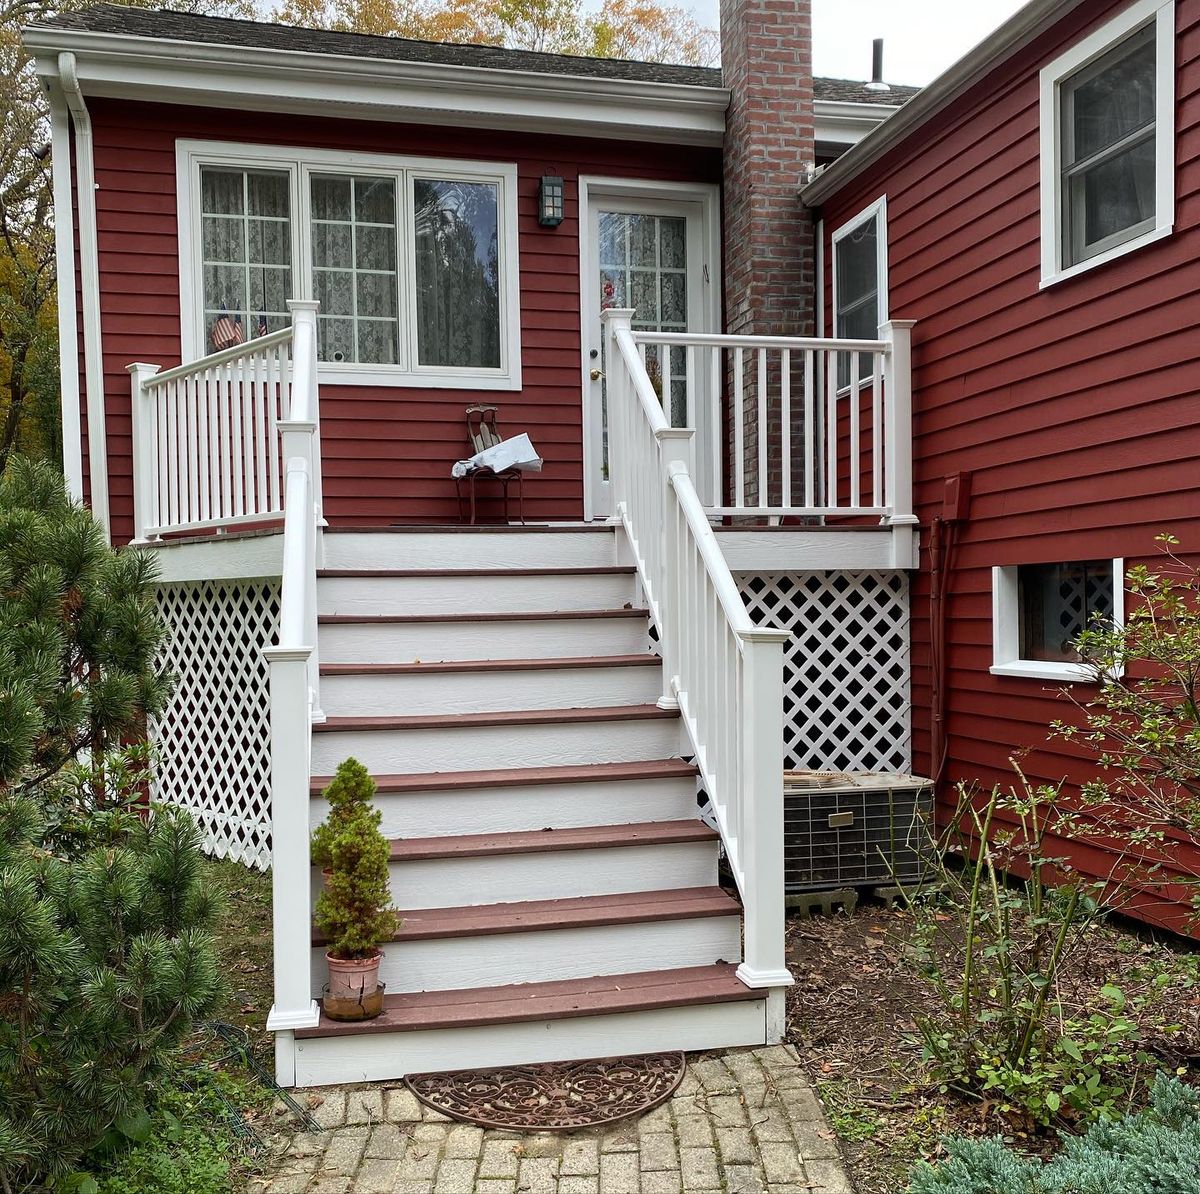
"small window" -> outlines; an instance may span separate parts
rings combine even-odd
[[[1086,561],[1001,567],[993,569],[994,673],[1061,679],[1078,679],[1087,677],[1077,646],[1080,633],[1092,626],[1118,623],[1123,619],[1122,560],[1092,560]]]
[[[833,234],[834,338],[873,340],[878,338],[880,324],[888,319],[886,201],[883,197]],[[839,353],[837,387],[844,388],[851,384],[853,354]],[[870,355],[858,354],[859,378],[870,376],[872,367]]]
[[[1042,71],[1043,284],[1080,272],[1169,232],[1173,217],[1173,6],[1142,0]]]

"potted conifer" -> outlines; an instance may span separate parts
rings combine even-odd
[[[312,860],[324,872],[324,887],[313,910],[318,930],[326,937],[329,982],[322,1006],[330,1019],[368,1019],[381,1013],[383,990],[378,980],[382,944],[391,939],[401,924],[390,898],[388,841],[380,831],[381,812],[371,806],[376,787],[365,767],[351,757],[343,762],[324,793],[330,812],[312,836]]]

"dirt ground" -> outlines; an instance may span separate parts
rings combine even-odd
[[[918,1158],[936,1159],[944,1135],[1002,1133],[1020,1148],[1041,1153],[1053,1148],[1054,1137],[1026,1135],[1019,1127],[1000,1121],[984,1104],[967,1102],[941,1090],[924,1072],[916,1019],[933,1008],[929,989],[905,962],[905,943],[913,923],[905,911],[861,902],[856,912],[789,920],[789,959],[796,981],[790,997],[790,1036],[823,1101],[859,1194],[902,1194],[910,1167]],[[1177,940],[1161,941],[1129,924],[1109,923],[1093,930],[1063,991],[1064,1001],[1083,1007],[1105,981],[1115,980],[1131,998],[1157,971],[1170,970],[1173,979],[1156,1007],[1155,1024],[1178,1024],[1180,1031],[1167,1035],[1148,1024],[1141,1043],[1161,1058],[1164,1066],[1185,1066],[1195,1071],[1200,1058],[1200,999],[1193,947]]]

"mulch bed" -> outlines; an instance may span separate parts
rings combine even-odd
[[[1030,1137],[980,1103],[968,1103],[942,1091],[924,1074],[915,1018],[935,1009],[928,989],[906,963],[903,951],[913,923],[904,910],[860,903],[857,912],[789,921],[789,963],[797,981],[790,994],[790,1037],[818,1090],[859,1194],[899,1194],[907,1188],[907,1173],[916,1159],[937,1157],[941,1138],[948,1134],[1005,1134],[1021,1148],[1042,1153],[1053,1147],[1053,1137]],[[1063,991],[1064,1001],[1084,1006],[1104,982],[1114,979],[1131,1000],[1150,980],[1132,977],[1136,969],[1167,966],[1195,944],[1161,940],[1131,926],[1111,923],[1093,931]],[[1194,985],[1173,984],[1156,1006],[1159,1022],[1180,1024],[1181,1032],[1167,1036],[1150,1029],[1140,1043],[1163,1058],[1164,1065],[1193,1065],[1200,1056],[1200,993]],[[954,918],[947,913],[947,929],[955,930]]]

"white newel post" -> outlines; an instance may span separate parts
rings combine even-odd
[[[626,406],[632,399],[629,393],[627,371],[622,360],[617,342],[618,332],[630,332],[634,309],[611,308],[601,311],[601,317],[605,339],[604,361],[607,403],[609,481],[612,495],[612,516],[619,518],[625,497],[624,484],[628,462],[625,458],[625,435],[630,414]],[[598,430],[602,435],[604,429],[601,423]]]
[[[892,320],[880,325],[880,338],[890,343],[890,351],[884,356],[885,390],[885,501],[891,512],[885,522],[893,528],[893,565],[903,568],[916,567],[916,527],[918,522],[914,509],[912,457],[913,449],[911,330],[916,321]]]
[[[785,931],[783,800],[783,647],[792,636],[786,631],[766,628],[743,633],[741,725],[744,746],[742,784],[744,841],[740,842],[745,885],[744,959],[736,974],[749,987],[773,991],[768,1001],[768,1041],[772,1044],[783,1038],[783,989],[794,981],[786,966]]]
[[[146,389],[147,382],[160,371],[160,365],[137,362],[127,367],[131,380],[131,420],[133,473],[134,543],[147,543],[146,528],[152,524],[157,525],[159,521],[155,511],[158,488],[157,467],[157,428],[156,409]]]
[[[323,515],[323,497],[318,375],[318,350],[317,317],[319,302],[312,300],[293,300],[286,301],[293,323],[292,358],[293,381],[298,376],[305,380],[306,392],[302,397],[302,419],[313,423],[312,468],[310,475],[312,479],[314,503],[318,525],[328,525]],[[292,403],[296,402],[297,395],[293,392]]]
[[[656,704],[663,709],[679,709],[677,683],[679,676],[679,636],[686,631],[680,614],[678,546],[680,542],[674,516],[677,502],[672,476],[681,467],[690,475],[695,473],[694,430],[689,428],[664,428],[655,433],[658,444],[662,490],[662,524],[659,530],[662,567],[662,591],[658,594],[660,645],[663,659],[662,674],[662,692]]]

